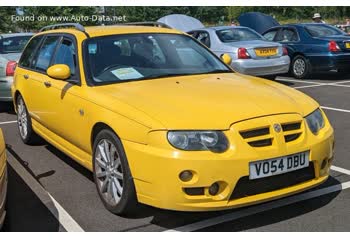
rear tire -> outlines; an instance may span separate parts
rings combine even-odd
[[[38,136],[34,131],[32,127],[32,122],[25,103],[22,96],[18,95],[16,100],[17,120],[17,124],[19,132],[19,134],[22,140],[25,144],[31,145],[37,143],[40,138]]]
[[[309,61],[303,56],[301,55],[297,55],[297,56],[293,58],[290,71],[294,78],[301,79],[303,79],[307,77],[310,73],[311,68],[310,65]]]
[[[105,207],[111,212],[118,215],[129,215],[136,212],[138,205],[135,188],[124,149],[120,140],[112,130],[106,129],[100,131],[95,138],[93,146],[93,173],[94,179],[98,193]]]

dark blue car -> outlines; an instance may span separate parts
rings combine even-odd
[[[248,25],[256,30],[260,30],[263,36],[268,40],[282,43],[288,50],[288,54],[291,58],[290,73],[296,78],[305,78],[311,73],[331,71],[346,72],[350,72],[350,36],[337,28],[326,24],[311,23],[280,25],[273,23],[274,27],[271,27],[271,17],[262,18],[266,21],[262,24],[261,19],[255,28],[254,12],[249,18],[243,18],[246,22],[242,21],[243,25]],[[260,28],[263,25],[270,25],[268,30]]]

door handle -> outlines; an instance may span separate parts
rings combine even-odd
[[[46,87],[51,87],[51,82],[47,81],[45,81],[44,84]]]
[[[22,76],[26,79],[30,78],[29,77],[29,75],[25,74]]]

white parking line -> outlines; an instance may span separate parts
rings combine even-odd
[[[350,113],[350,110],[335,108],[323,106],[320,107],[323,109],[330,110],[342,112]]]
[[[303,201],[335,192],[343,190],[350,188],[350,181],[344,183],[338,184],[328,187],[312,191],[289,197],[271,202],[263,204],[258,205],[219,216],[186,225],[176,228],[167,230],[167,231],[178,232],[187,232],[194,231],[202,229],[220,224],[231,221],[248,216],[267,211],[274,209]]]
[[[85,232],[81,227],[67,212],[45,189],[41,186],[19,162],[13,158],[11,154],[8,154],[8,162],[11,166],[42,202],[54,216],[65,229],[69,232]]]
[[[4,122],[0,122],[0,125],[10,124],[13,123],[17,123],[17,121],[6,121]]]
[[[345,169],[340,167],[335,166],[331,166],[331,168],[334,172],[335,171],[348,175],[350,175],[350,170]]]
[[[316,84],[318,85],[313,85],[301,86],[293,87],[296,89],[309,88],[313,87],[326,86],[323,84]]]

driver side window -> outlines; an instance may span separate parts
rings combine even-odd
[[[75,76],[76,72],[77,65],[76,58],[76,52],[74,43],[71,40],[64,38],[62,42],[60,44],[54,58],[53,63],[54,64],[64,64],[68,66],[69,66],[71,72],[71,76]]]

